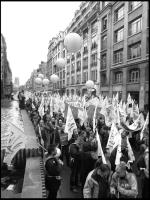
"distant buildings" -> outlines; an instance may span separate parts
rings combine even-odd
[[[10,68],[9,63],[7,59],[7,48],[5,39],[3,35],[1,33],[1,98],[3,98],[10,95],[12,92],[13,87],[12,80],[12,72]]]
[[[15,87],[19,87],[20,83],[19,85],[19,78],[17,77],[15,77],[14,84]]]

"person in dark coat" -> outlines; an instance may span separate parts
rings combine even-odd
[[[83,150],[80,155],[81,164],[80,177],[82,188],[83,189],[86,179],[86,178],[89,173],[89,172],[93,170],[96,162],[98,158],[96,151],[97,151],[97,146],[95,149],[95,147],[91,145],[87,142],[88,143],[84,143],[83,148]]]
[[[77,142],[78,135],[74,129],[74,132],[72,136],[72,141],[69,142],[73,142],[69,144],[70,161],[70,166],[71,170],[70,179],[70,190],[72,190],[74,192],[78,192],[77,190],[78,182],[79,170],[79,166],[80,162],[79,157],[80,154],[79,149],[78,140]]]
[[[45,165],[46,173],[45,177],[45,181],[46,189],[49,191],[48,198],[52,198],[52,199],[57,197],[57,193],[59,189],[61,183],[61,179],[62,179],[60,175],[62,168],[62,164],[58,158],[56,156],[57,153],[55,145],[50,145],[48,149],[48,157],[46,158]]]

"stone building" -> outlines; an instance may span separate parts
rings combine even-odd
[[[12,72],[10,68],[9,63],[7,59],[7,48],[5,39],[3,35],[1,33],[1,98],[3,98],[10,95],[11,94],[13,89],[12,78]]]
[[[63,56],[66,60],[66,65],[64,69],[55,69],[60,79],[59,83],[54,87],[57,89],[65,88],[67,93],[84,93],[86,90],[85,84],[87,80],[93,80],[96,86],[98,93],[112,97],[117,92],[119,92],[119,97],[126,101],[129,92],[139,104],[140,109],[144,109],[144,106],[148,105],[149,87],[149,5],[148,1],[83,1],[80,6],[70,24],[63,33],[61,39],[58,37],[54,38],[50,41],[47,59],[50,74],[54,73],[56,59]],[[81,50],[74,54],[68,54],[65,49],[63,43],[65,35],[71,32],[76,32],[83,38],[83,44]]]

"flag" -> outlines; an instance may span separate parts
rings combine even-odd
[[[120,163],[120,159],[122,154],[121,151],[121,136],[120,134],[118,141],[117,153],[116,154],[115,165],[121,164]]]
[[[97,151],[98,157],[101,156],[102,158],[102,160],[103,164],[107,164],[106,161],[103,151],[101,145],[101,143],[97,129],[96,130],[96,139],[98,144],[98,148]]]
[[[97,104],[95,108],[95,109],[93,117],[93,131],[95,134],[96,126],[96,112],[98,104]]]
[[[135,159],[133,151],[128,138],[127,136],[127,143],[128,151],[128,155],[131,161],[135,161]]]
[[[24,149],[25,147],[26,141],[26,137],[21,129],[20,129],[10,122],[9,121],[10,125],[10,133],[8,138],[6,150],[4,159],[4,163],[8,163],[6,164],[10,165],[13,158],[20,149]]]
[[[140,134],[140,140],[142,140],[144,131],[145,129],[149,123],[149,113],[148,111],[147,115],[144,125]]]
[[[71,139],[73,132],[74,129],[77,129],[77,127],[73,116],[72,113],[70,106],[68,106],[68,110],[67,115],[66,123],[64,132],[68,133],[68,141]]]
[[[117,138],[119,134],[119,132],[114,122],[113,122],[111,126],[111,131],[110,129],[109,137],[107,143],[106,148],[109,148],[110,154],[112,152],[115,147],[114,148],[116,141],[117,143]]]

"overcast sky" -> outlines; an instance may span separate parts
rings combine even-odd
[[[74,16],[75,11],[78,9],[81,2],[72,1],[68,2],[63,1],[59,2],[54,2],[1,2],[1,32],[5,38],[7,46],[7,57],[12,71],[13,77],[13,83],[15,77],[19,77],[21,85],[25,83],[30,76],[33,69],[37,69],[39,64],[43,61],[47,61],[48,46],[49,40],[58,35],[59,31],[64,31],[70,23]]]

